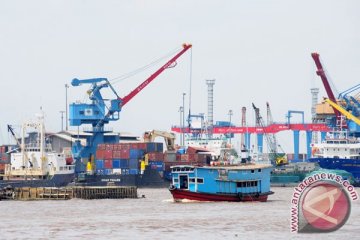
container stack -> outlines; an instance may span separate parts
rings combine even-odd
[[[211,154],[208,152],[200,152],[192,151],[189,147],[187,152],[183,154],[179,153],[165,153],[164,156],[164,170],[165,168],[164,177],[167,179],[171,179],[171,166],[180,165],[184,165],[203,166],[210,165],[211,158]]]
[[[9,151],[9,146],[0,146],[0,174],[4,174],[5,169],[5,165],[10,163],[10,155],[6,153]]]
[[[136,143],[125,143],[103,144],[99,144],[96,153],[95,166],[95,170],[97,174],[102,175],[108,175],[117,174],[122,175],[135,174],[140,174],[141,161],[145,161],[146,157],[144,156],[147,154],[148,161],[148,165],[151,169],[155,169],[163,174],[164,166],[163,162],[164,158],[163,149],[163,144],[154,142],[138,142]]]

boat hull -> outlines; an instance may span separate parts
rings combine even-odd
[[[340,170],[344,170],[352,174],[355,179],[355,185],[359,185],[360,183],[360,159],[353,159],[333,158],[311,158],[307,161],[318,163],[320,167],[325,169]]]
[[[0,188],[8,186],[17,187],[63,187],[74,181],[75,175],[74,173],[70,173],[68,174],[57,174],[47,179],[34,179],[36,180],[28,179],[19,179],[13,180],[9,179],[9,180],[6,179],[0,180]]]
[[[270,195],[274,193],[270,191],[270,192],[265,193],[257,194],[214,194],[199,192],[191,192],[191,191],[174,188],[168,188],[171,193],[175,201],[180,201],[185,199],[189,200],[202,201],[219,201],[236,202],[257,201],[262,202],[266,202],[269,194]]]
[[[148,169],[142,174],[131,174],[123,175],[125,174],[97,175],[86,175],[76,181],[74,185],[81,186],[105,186],[109,185],[116,186],[125,186],[148,187],[153,187],[155,188],[160,187],[164,187],[168,186],[168,183],[164,181],[156,170],[152,169]]]

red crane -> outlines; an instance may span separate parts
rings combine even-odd
[[[183,44],[183,49],[171,59],[160,68],[148,78],[132,91],[129,94],[122,98],[119,99],[123,102],[121,102],[121,106],[123,106],[128,102],[150,83],[159,75],[166,69],[174,66],[173,64],[175,63],[176,65],[176,60],[189,49],[193,46],[190,44]]]
[[[333,93],[327,78],[319,57],[320,55],[317,53],[312,53],[311,55],[313,59],[315,62],[317,69],[316,74],[321,77],[323,84],[327,93],[329,99],[334,102],[336,103],[337,101]],[[337,109],[333,107],[334,112],[337,120],[340,116],[340,112]]]

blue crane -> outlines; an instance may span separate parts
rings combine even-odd
[[[105,143],[114,143],[119,142],[119,135],[105,136],[105,133],[112,132],[104,128],[105,124],[107,124],[111,121],[115,121],[119,120],[122,107],[141,91],[159,75],[166,69],[173,67],[179,57],[193,46],[190,44],[183,44],[182,49],[172,58],[126,96],[121,99],[107,78],[98,78],[84,79],[80,80],[76,78],[72,80],[71,85],[75,87],[87,84],[91,85],[90,89],[87,92],[92,103],[74,103],[70,104],[70,126],[80,126],[86,124],[91,124],[91,128],[83,131],[90,134],[86,138],[86,146],[82,145],[80,139],[76,140],[72,147],[72,151],[75,162],[76,173],[81,174],[85,172],[86,166],[86,161],[91,161],[92,165],[93,165],[95,154],[98,144]],[[106,100],[102,97],[101,90],[109,87],[114,95],[114,98],[110,100]]]

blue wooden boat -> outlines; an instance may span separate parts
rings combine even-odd
[[[202,167],[187,165],[179,165],[171,167],[172,173],[172,183],[169,189],[175,201],[183,200],[184,199],[202,201],[229,201],[233,202],[248,201],[259,201],[263,202],[267,201],[268,195],[273,194],[270,190],[270,173],[272,169],[272,165],[266,164],[248,163],[244,164],[231,166],[210,166]]]

